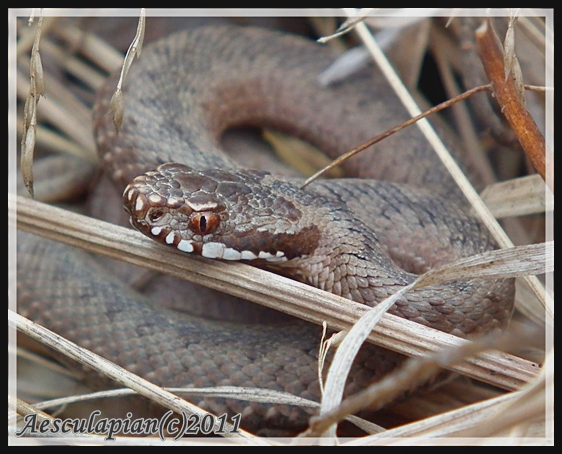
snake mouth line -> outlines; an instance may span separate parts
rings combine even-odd
[[[164,243],[167,245],[175,246],[179,251],[199,255],[206,258],[213,259],[218,259],[230,261],[252,261],[261,259],[274,263],[283,262],[288,260],[283,251],[278,251],[274,254],[265,251],[261,251],[256,254],[252,251],[246,250],[241,251],[227,246],[223,243],[217,242],[210,242],[204,243],[182,239],[178,240],[178,236],[171,232],[164,237]],[[158,235],[154,235],[155,228],[152,228],[151,232],[156,240],[162,241]]]
[[[273,253],[266,251],[255,252],[248,250],[238,250],[219,242],[203,242],[183,239],[180,235],[174,232],[169,228],[161,226],[150,226],[146,221],[139,219],[126,208],[130,215],[129,221],[131,226],[148,236],[165,245],[174,247],[178,250],[182,252],[198,255],[210,259],[220,259],[230,261],[245,261],[264,260],[268,262],[275,263],[284,262],[288,260],[283,251],[277,251]]]

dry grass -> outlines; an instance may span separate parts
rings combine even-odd
[[[363,335],[370,341],[419,358],[449,346],[447,361],[434,355],[398,372],[397,376],[409,383],[416,378],[421,365],[432,363],[449,368],[507,390],[521,389],[510,394],[491,390],[491,399],[479,402],[477,385],[467,384],[461,392],[475,395],[474,400],[453,410],[448,406],[435,409],[429,397],[426,417],[386,430],[372,426],[373,435],[354,440],[352,444],[422,443],[441,443],[456,442],[452,437],[464,437],[486,444],[486,437],[505,437],[509,443],[551,443],[552,428],[543,416],[552,414],[552,402],[545,408],[545,385],[553,383],[552,352],[548,352],[540,374],[532,361],[500,351],[492,351],[464,362],[466,343],[446,334],[424,328],[381,312],[372,332],[370,326]],[[212,263],[202,260],[186,260],[174,251],[162,251],[144,237],[113,227],[111,236],[101,221],[84,223],[82,216],[21,198],[18,202],[18,227],[140,264],[186,278],[261,303],[266,302],[291,314],[316,323],[327,321],[331,328],[349,330],[367,310],[362,306],[263,271],[237,264]],[[38,102],[34,144],[36,148],[82,156],[91,162],[96,161],[88,110],[46,69],[44,74],[47,97]],[[53,62],[94,90],[102,83],[105,71],[118,69],[120,63],[119,54],[96,37],[84,34],[72,24],[53,18],[44,18],[39,49],[43,63]],[[519,278],[517,304],[523,324],[538,325],[544,331],[545,307],[549,323],[553,318],[552,302],[537,279],[527,277]],[[203,411],[170,394],[102,360],[95,359],[90,365],[108,370],[121,383],[159,400],[174,410]],[[509,217],[515,212],[541,212],[550,201],[543,185],[533,177],[534,197],[525,198],[524,208],[518,199],[503,196],[496,186],[489,186],[487,199],[495,212],[504,213],[508,203],[510,207]],[[449,162],[448,166],[480,215],[505,248],[513,244],[465,177]],[[29,94],[29,53],[37,35],[33,28],[22,27],[18,50],[18,94],[22,99]],[[13,314],[12,322],[42,338],[49,335]],[[512,229],[524,237],[524,243],[535,243],[537,239],[526,234],[527,226],[511,219]],[[429,31],[428,45],[447,48],[452,42],[434,38],[444,32]],[[470,143],[480,140],[477,130],[463,123],[462,131]],[[246,443],[269,444],[268,440],[243,433],[240,438]],[[471,351],[469,357],[479,350],[502,344],[486,343]],[[521,18],[525,29],[537,30],[528,18]],[[515,341],[512,336],[510,343],[524,345],[520,330]],[[519,268],[511,273],[532,274],[538,272]],[[459,63],[453,60],[446,64],[439,60],[439,66],[453,67]],[[368,29],[360,27],[362,37],[369,41]],[[524,193],[529,186],[526,181],[517,180]],[[69,53],[68,46],[80,52],[79,58]],[[44,127],[45,122],[55,127],[56,133]],[[15,198],[9,197],[9,208],[15,207]],[[446,150],[441,150],[445,162],[450,158]],[[54,344],[66,345],[63,339],[55,339]],[[81,356],[79,351],[70,346],[78,360]],[[467,111],[458,113],[465,123]],[[398,80],[399,90],[408,91]],[[537,360],[542,361],[543,352],[539,351]],[[330,408],[336,407],[339,402],[337,398]],[[402,437],[424,437],[409,440]],[[509,260],[509,267],[518,260]]]

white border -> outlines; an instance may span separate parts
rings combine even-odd
[[[8,193],[16,194],[16,161],[17,139],[16,126],[13,122],[16,118],[16,17],[30,17],[32,8],[8,8],[8,102],[9,106],[8,127]],[[342,9],[215,9],[210,8],[192,9],[169,9],[155,8],[146,10],[146,17],[170,16],[181,17],[273,17],[333,16],[346,17]],[[514,444],[554,444],[554,416],[546,411],[546,438],[526,438],[466,439],[452,438],[434,439],[412,438],[407,440],[407,444],[433,444],[464,445],[468,443],[475,443],[491,445]],[[506,8],[442,9],[388,9],[375,13],[379,17],[400,16],[437,16],[441,17],[474,16],[497,16],[508,17],[512,11]],[[121,16],[126,17],[138,17],[140,9],[104,9],[88,8],[83,9],[57,8],[47,8],[42,11],[43,16],[85,17]],[[8,287],[9,309],[16,311],[16,227],[9,222],[8,231]],[[547,91],[546,96],[545,136],[547,147],[554,151],[553,119],[554,91]],[[74,439],[61,438],[37,439],[15,438],[9,434],[8,445],[41,444],[81,444],[86,441],[82,438]],[[553,9],[522,9],[517,13],[521,16],[543,16],[546,20],[546,29],[553,33]],[[545,51],[545,82],[547,87],[554,87],[554,54],[553,45]],[[16,357],[8,353],[8,396],[16,396]],[[553,241],[553,213],[546,213],[546,241]],[[547,352],[553,345],[553,328],[549,320],[546,320],[546,340]],[[554,382],[547,382],[545,402],[554,402]],[[8,325],[8,344],[12,346],[16,345],[16,329]],[[553,295],[554,274],[546,274],[546,289],[549,294]],[[208,439],[200,439],[205,444],[215,444],[226,445],[233,444],[226,440],[214,442]],[[132,440],[117,439],[112,445],[132,444]],[[546,198],[553,198],[552,193],[547,189]],[[188,444],[192,445],[197,442],[196,438]],[[93,444],[98,444],[92,439]]]

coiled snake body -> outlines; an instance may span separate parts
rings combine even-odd
[[[265,172],[243,170],[223,153],[218,142],[224,129],[240,125],[272,126],[308,140],[334,157],[406,118],[396,100],[374,70],[332,87],[320,88],[315,77],[333,60],[331,51],[303,39],[264,30],[224,26],[199,28],[175,34],[152,45],[132,68],[126,84],[124,122],[117,136],[107,111],[108,95],[115,87],[108,83],[95,109],[95,133],[106,170],[121,189],[128,185],[123,200],[135,227],[164,244],[211,258],[246,260],[372,306],[413,280],[415,274],[459,257],[478,253],[495,247],[484,228],[453,203],[441,198],[457,194],[454,184],[415,129],[403,132],[345,165],[351,175],[395,181],[391,184],[369,180],[326,180],[301,191],[293,183]],[[271,388],[318,400],[317,369],[318,328],[299,321],[243,325],[170,312],[127,288],[84,253],[25,234],[19,244],[19,275],[20,311],[74,341],[163,386],[201,386],[232,385]],[[462,336],[505,326],[513,308],[513,284],[511,280],[456,282],[409,293],[390,312]],[[242,412],[245,427],[302,425],[306,420],[303,410],[279,406],[269,410],[265,405],[207,398],[206,405],[216,412]],[[351,393],[380,378],[400,361],[401,356],[372,346],[364,346],[354,366],[346,392]]]

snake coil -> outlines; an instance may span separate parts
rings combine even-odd
[[[486,230],[451,199],[458,195],[453,182],[415,128],[402,132],[345,164],[345,171],[358,178],[321,181],[302,191],[292,182],[271,173],[242,169],[220,149],[220,136],[225,129],[241,125],[267,126],[292,133],[313,143],[334,158],[407,117],[378,72],[373,69],[331,87],[321,88],[315,78],[334,59],[332,51],[301,38],[255,28],[203,27],[175,34],[146,47],[139,62],[131,67],[125,93],[125,114],[122,128],[117,135],[106,111],[113,85],[109,82],[101,92],[95,108],[95,135],[105,168],[120,189],[133,226],[165,245],[211,258],[249,261],[365,304],[375,305],[426,270],[452,260],[496,247]],[[269,388],[316,400],[320,397],[316,371],[319,328],[297,320],[240,326],[234,323],[172,312],[125,286],[85,253],[23,233],[18,247],[20,308],[23,314],[161,386],[197,386],[232,385]],[[454,282],[409,293],[392,308],[391,313],[461,336],[504,327],[512,313],[514,288],[512,280],[480,281]],[[307,413],[302,409],[206,397],[201,404],[216,412],[242,413],[242,427],[300,427],[306,424]],[[368,344],[362,348],[350,374],[346,392],[353,393],[392,370],[403,359],[400,355]]]

